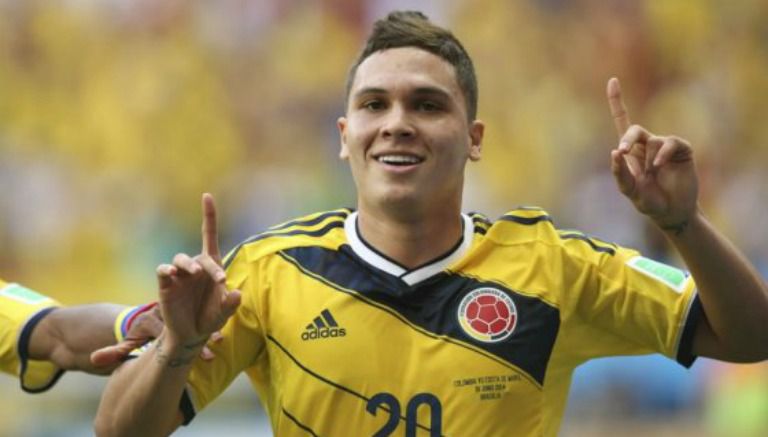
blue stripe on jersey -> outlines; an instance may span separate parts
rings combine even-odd
[[[344,227],[344,220],[334,220],[319,229],[315,230],[298,229],[282,232],[277,232],[269,231],[255,236],[247,240],[244,244],[246,244],[273,237],[282,237],[298,235],[302,235],[318,237],[323,235],[335,228]]]
[[[511,215],[504,215],[499,218],[499,220],[508,221],[524,225],[533,225],[543,221],[552,222],[551,217],[547,215],[543,215],[535,217],[526,217]]]
[[[309,427],[303,424],[283,407],[281,412],[300,428],[307,432],[314,437],[319,437],[317,433],[316,433]]]
[[[594,250],[598,252],[605,253],[614,256],[616,252],[613,248],[602,246],[597,245],[594,240],[582,234],[576,233],[571,234],[561,234],[560,238],[565,240],[568,239],[573,239],[586,242]]]
[[[268,232],[280,230],[295,226],[312,226],[320,223],[330,217],[335,217],[346,218],[350,214],[350,210],[346,210],[342,211],[333,211],[321,214],[313,219],[301,219],[295,220],[270,228],[269,228]]]
[[[264,233],[255,235],[236,247],[233,252],[225,261],[223,267],[226,269],[236,257],[240,249],[245,245],[261,240],[274,237],[286,237],[302,235],[304,236],[319,237],[324,235],[335,228],[344,228],[344,220],[334,220],[319,229],[310,231],[300,229],[283,232],[276,232],[268,231]]]
[[[479,233],[482,235],[486,235],[488,228],[493,224],[488,218],[481,214],[474,212],[469,213],[474,225],[474,232]]]
[[[375,302],[374,306],[387,310],[398,318],[455,344],[485,355],[500,362],[510,364],[520,369],[541,385],[544,381],[546,369],[560,325],[559,310],[541,300],[514,292],[500,284],[445,272],[412,287],[387,274],[373,270],[345,245],[337,251],[319,247],[306,247],[292,248],[281,252],[284,258],[312,276],[320,278],[329,285],[343,292],[355,291],[362,296],[361,300]],[[482,287],[490,287],[503,291],[512,299],[517,309],[518,321],[514,333],[506,340],[496,343],[486,343],[474,340],[463,331],[456,316],[461,299],[469,292]]]

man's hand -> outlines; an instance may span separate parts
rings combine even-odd
[[[620,139],[618,147],[611,151],[612,171],[620,191],[629,198],[640,212],[648,216],[663,229],[678,234],[684,230],[692,216],[697,212],[698,180],[693,159],[693,150],[688,142],[676,136],[659,136],[638,125],[632,125],[622,98],[620,85],[618,79],[612,77],[607,83],[607,96],[612,117]]]
[[[183,254],[176,255],[172,264],[164,264],[158,267],[157,272],[159,287],[159,304],[165,325],[164,337],[158,340],[158,356],[168,360],[169,365],[181,365],[189,363],[200,352],[212,333],[221,329],[229,317],[233,314],[240,303],[240,293],[236,291],[227,291],[225,283],[226,277],[221,265],[221,256],[218,244],[215,207],[213,197],[206,193],[203,197],[202,254],[193,257]]]

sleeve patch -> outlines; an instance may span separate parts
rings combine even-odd
[[[48,297],[40,294],[18,284],[13,283],[6,286],[0,290],[0,295],[20,302],[25,304],[34,305],[40,304],[52,300]]]
[[[627,265],[644,274],[665,284],[677,292],[680,293],[684,291],[686,283],[689,277],[687,273],[681,270],[663,263],[658,262],[651,259],[640,256],[636,256],[627,261]]]

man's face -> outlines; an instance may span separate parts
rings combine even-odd
[[[358,67],[350,92],[346,116],[337,120],[341,136],[341,158],[349,161],[357,187],[360,206],[399,207],[460,206],[464,169],[467,159],[479,160],[483,127],[480,121],[468,122],[466,103],[452,66],[434,54],[412,47],[403,47],[379,51],[366,58]]]

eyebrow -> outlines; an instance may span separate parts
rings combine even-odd
[[[424,86],[418,87],[413,91],[413,94],[441,97],[447,99],[451,99],[451,94],[442,88],[430,86]],[[353,97],[356,99],[366,95],[377,94],[388,94],[387,89],[376,87],[366,87],[356,92]]]
[[[416,94],[421,95],[436,96],[444,98],[449,99],[451,98],[451,94],[447,91],[441,88],[437,87],[419,87],[413,92]]]

